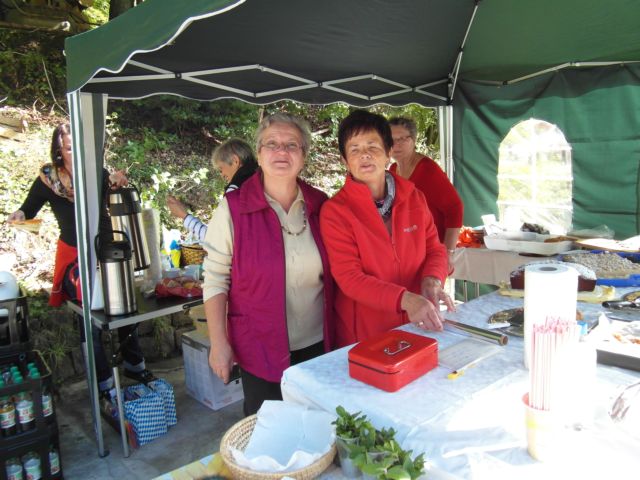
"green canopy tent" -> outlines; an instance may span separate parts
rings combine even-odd
[[[173,94],[200,100],[231,98],[262,104],[284,99],[323,104],[340,101],[359,106],[414,103],[440,109],[442,149],[447,171],[455,171],[454,179],[466,205],[465,223],[476,224],[480,214],[495,210],[497,147],[512,125],[535,114],[564,127],[569,142],[577,146],[574,160],[576,221],[586,223],[590,215],[617,218],[637,231],[637,180],[639,153],[638,77],[640,56],[640,2],[633,0],[540,0],[533,2],[506,0],[269,0],[191,0],[187,2],[148,0],[101,27],[66,40],[68,90],[74,146],[78,240],[82,287],[87,298],[92,291],[92,239],[96,232],[105,117],[108,100],[141,98],[158,94]],[[615,210],[611,198],[603,194],[592,197],[605,203],[596,205],[591,196],[601,180],[613,180],[597,174],[604,157],[610,158],[608,165],[624,164],[626,208]],[[91,329],[89,301],[84,304],[85,327]],[[584,171],[588,180],[582,185],[579,177]],[[99,451],[104,451],[98,434]]]

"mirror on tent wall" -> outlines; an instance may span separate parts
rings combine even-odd
[[[516,124],[509,132],[500,144],[498,176],[499,192],[497,203],[501,223],[510,229],[519,230],[523,222],[539,224],[553,234],[564,234],[572,229],[572,162],[571,147],[562,132],[557,126],[542,120],[530,119]]]

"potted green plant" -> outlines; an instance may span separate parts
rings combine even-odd
[[[411,451],[404,451],[395,439],[395,431],[392,429],[376,431],[375,444],[368,447],[360,445],[354,448],[354,462],[363,473],[363,478],[369,480],[387,479],[402,480],[410,480],[417,479],[424,471],[424,455],[420,455],[414,459],[411,459]]]
[[[351,456],[353,447],[358,445],[360,438],[363,424],[368,423],[366,417],[359,412],[352,414],[348,412],[341,406],[336,406],[336,412],[338,416],[333,423],[336,428],[336,443],[341,467],[344,475],[349,478],[356,478],[360,476],[360,470],[355,465]]]

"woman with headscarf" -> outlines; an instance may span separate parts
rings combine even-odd
[[[45,204],[49,204],[58,223],[60,234],[57,244],[52,289],[49,300],[49,306],[59,307],[67,300],[82,300],[77,283],[70,280],[77,268],[78,257],[74,200],[73,161],[70,124],[61,124],[54,129],[51,145],[51,162],[41,167],[40,171],[20,209],[12,213],[8,218],[8,222],[18,222],[34,218]],[[156,378],[145,366],[144,357],[138,342],[136,325],[118,328],[118,335],[122,346],[121,351],[124,361],[124,375],[139,382],[148,383]],[[100,337],[101,329],[93,328],[93,343],[99,389],[104,399],[110,399],[113,392],[113,380]],[[109,188],[118,188],[129,184],[126,176],[120,171],[111,174],[103,169],[103,196],[107,194]],[[101,204],[100,225],[100,234],[109,236],[112,229],[104,200]],[[81,336],[84,338],[84,325],[80,322]]]

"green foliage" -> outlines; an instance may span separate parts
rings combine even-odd
[[[411,457],[412,451],[404,451],[394,437],[396,433],[393,428],[377,430],[360,412],[351,414],[339,405],[336,409],[338,417],[333,423],[336,427],[336,435],[343,438],[358,439],[354,442],[344,444],[344,448],[346,448],[352,461],[364,474],[377,479],[411,480],[419,478],[424,471],[424,455],[422,454],[413,459]]]
[[[48,305],[48,294],[42,291],[37,292],[28,292],[27,299],[29,314],[29,329],[34,349],[39,350],[45,360],[55,373],[58,367],[78,344],[78,335],[74,327],[72,318],[64,308],[53,308]],[[58,383],[62,379],[55,379]]]
[[[109,8],[110,0],[94,0],[93,5],[85,10],[83,11],[83,15],[87,20],[90,23],[94,25],[101,25],[107,22],[109,18]]]
[[[18,31],[0,29],[0,89],[6,97],[6,105],[27,105],[31,107],[46,109],[54,108],[57,103],[64,109],[66,104],[65,95],[66,75],[63,53],[64,36],[50,33]]]
[[[336,412],[338,416],[332,424],[336,426],[336,435],[347,439],[354,438],[358,438],[363,424],[368,423],[365,415],[362,415],[358,412],[351,414],[345,410],[343,406],[336,406]]]

